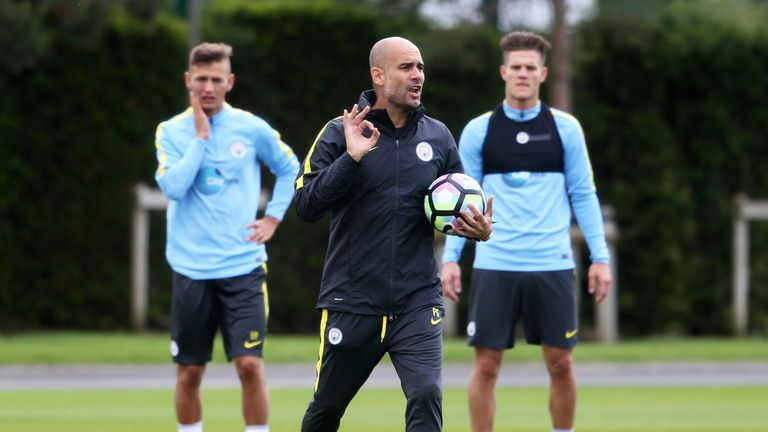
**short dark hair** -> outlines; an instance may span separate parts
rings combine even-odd
[[[223,43],[209,43],[205,42],[195,46],[191,51],[189,57],[189,67],[194,65],[215,63],[224,60],[228,60],[232,55],[232,48],[230,45]]]
[[[500,46],[503,57],[509,52],[513,51],[528,50],[534,50],[540,53],[544,62],[546,62],[546,58],[547,52],[553,47],[546,39],[539,35],[531,32],[523,31],[515,31],[506,34],[500,41]]]

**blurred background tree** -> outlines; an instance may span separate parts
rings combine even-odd
[[[424,102],[428,114],[445,122],[457,138],[467,120],[493,108],[503,98],[498,40],[504,31],[521,28],[544,32],[555,44],[550,81],[544,88],[544,99],[556,106],[571,106],[585,130],[602,202],[615,206],[622,235],[618,255],[622,336],[728,334],[730,330],[730,224],[732,197],[737,191],[763,198],[768,187],[768,107],[763,102],[768,92],[763,76],[768,67],[768,33],[763,24],[768,15],[765,1],[734,0],[725,7],[718,1],[458,0],[290,0],[282,1],[200,0],[200,40],[224,40],[235,46],[233,64],[238,80],[230,102],[265,117],[303,159],[319,129],[370,86],[367,61],[369,47],[379,38],[400,33],[420,46],[427,68]],[[187,58],[189,0],[50,0],[30,1],[10,0],[0,3],[0,196],[0,331],[48,328],[120,329],[129,327],[129,244],[133,186],[140,181],[154,186],[155,153],[152,140],[157,123],[186,108],[182,77]],[[303,224],[291,210],[269,249],[273,332],[315,332],[317,321],[314,306],[327,239],[327,222]],[[163,331],[168,326],[170,273],[164,258],[164,216],[159,211],[152,215],[150,300],[150,327]],[[768,225],[755,223],[752,231],[751,332],[768,333]],[[566,96],[558,96],[557,86],[571,84]],[[560,54],[567,70],[555,72]],[[471,248],[463,265],[470,265]]]

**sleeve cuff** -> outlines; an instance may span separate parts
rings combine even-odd
[[[453,250],[449,250],[445,249],[443,253],[442,260],[441,262],[444,264],[450,262],[458,262],[460,257],[459,258],[459,254],[455,251]]]

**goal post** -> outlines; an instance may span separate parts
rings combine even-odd
[[[146,327],[148,304],[149,262],[149,210],[163,210],[167,208],[168,200],[159,189],[149,187],[144,183],[135,184],[134,191],[136,199],[132,214],[131,273],[131,314],[133,329],[143,331]]]
[[[733,275],[732,286],[732,310],[733,328],[735,336],[746,336],[748,329],[748,316],[749,304],[748,300],[749,290],[749,275],[750,271],[749,264],[749,222],[759,220],[768,221],[768,201],[752,200],[744,194],[738,194],[734,200],[733,234],[732,245],[733,249],[732,256]]]

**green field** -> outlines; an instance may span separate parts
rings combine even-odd
[[[702,432],[755,432],[768,430],[768,418],[765,414],[768,389],[763,387],[645,388],[590,388],[581,389],[577,422],[579,432]],[[131,391],[8,392],[0,392],[0,432],[151,432],[176,430],[172,407],[173,394],[167,390]],[[342,432],[388,432],[404,430],[404,398],[398,389],[364,389],[352,402],[342,422]],[[501,388],[498,393],[498,410],[495,432],[548,432],[547,397],[545,389]],[[203,392],[206,432],[242,431],[242,424],[239,409],[239,394],[237,390],[207,390]],[[272,408],[270,426],[272,432],[297,432],[310,395],[307,390],[271,390]],[[464,388],[449,388],[444,393],[444,431],[463,432],[470,430]]]
[[[768,386],[674,387],[587,387],[580,389],[577,421],[578,431],[621,432],[695,432],[768,431],[768,417],[765,412],[768,401]],[[58,391],[4,391],[0,387],[0,432],[149,432],[174,430],[173,395],[171,390],[80,390]],[[21,364],[67,364],[84,363],[145,364],[169,362],[167,334],[52,332],[0,336],[0,365]],[[662,339],[625,341],[611,345],[585,342],[575,351],[578,362],[601,361],[767,361],[768,343],[763,339],[711,339]],[[351,404],[342,422],[342,432],[385,432],[404,430],[404,398],[399,388],[385,389],[364,387]],[[499,388],[496,431],[549,431],[546,388]],[[242,431],[238,389],[207,389],[203,384],[205,432]],[[271,432],[297,431],[310,396],[310,389],[273,389],[271,393]],[[314,362],[317,350],[317,339],[313,336],[273,336],[267,341],[267,362]],[[444,390],[444,431],[469,431],[465,387],[451,387]],[[448,339],[444,344],[445,362],[470,362],[473,353],[461,339]],[[524,345],[506,354],[506,361],[540,361],[540,348]],[[217,346],[215,361],[222,362],[221,348]]]
[[[169,362],[169,336],[165,334],[48,332],[11,335],[0,335],[0,364],[129,363],[160,363]],[[681,360],[762,361],[768,358],[768,342],[764,339],[745,339],[707,338],[703,339],[656,339],[624,341],[609,345],[590,342],[581,343],[575,352],[576,361],[652,361]],[[316,360],[318,340],[317,336],[298,336],[270,335],[265,344],[265,358],[267,362],[283,363],[288,362],[312,362]],[[444,346],[444,361],[449,362],[469,362],[472,358],[472,350],[467,347],[463,338],[446,339]],[[541,357],[540,348],[532,346],[522,345],[506,354],[506,361],[538,361]],[[214,361],[223,362],[224,357],[218,341],[214,355]]]

